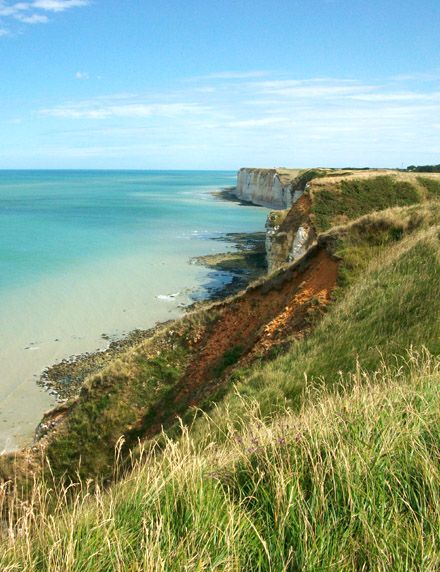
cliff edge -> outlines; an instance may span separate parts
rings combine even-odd
[[[235,194],[239,199],[276,209],[269,214],[266,225],[266,253],[269,273],[283,265],[300,259],[314,243],[319,234],[326,231],[333,226],[344,224],[361,216],[393,206],[406,206],[425,202],[437,198],[438,175],[433,174],[422,176],[420,174],[383,169],[358,170],[354,169],[328,169],[319,168],[306,170],[272,169],[241,169],[238,173]]]

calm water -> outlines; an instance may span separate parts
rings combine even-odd
[[[208,191],[235,184],[235,172],[95,171],[0,171],[0,449],[11,449],[28,442],[43,411],[53,405],[53,398],[36,386],[35,379],[47,365],[71,355],[106,347],[102,334],[119,338],[132,329],[149,327],[158,321],[178,316],[182,306],[197,295],[207,278],[207,270],[189,263],[190,257],[226,249],[225,245],[213,238],[222,233],[263,230],[266,214],[265,209],[239,206],[233,203],[215,200]]]

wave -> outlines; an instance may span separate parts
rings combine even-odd
[[[166,295],[161,294],[156,296],[157,299],[167,301],[174,301],[180,294],[180,292],[177,292],[177,293]]]

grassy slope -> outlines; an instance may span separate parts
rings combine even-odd
[[[362,179],[350,178],[340,181],[338,189],[324,188],[313,195],[312,210],[315,226],[318,233],[327,230],[336,224],[357,218],[371,212],[383,210],[392,206],[404,206],[420,202],[422,197],[412,182],[397,180],[391,176],[383,176]]]
[[[440,374],[437,362],[412,354],[410,368],[399,373],[384,369],[372,378],[359,373],[351,379],[351,391],[336,397],[310,395],[310,404],[299,414],[285,413],[275,424],[264,424],[248,410],[246,424],[237,431],[228,432],[221,447],[216,444],[216,428],[206,421],[203,445],[196,445],[186,431],[178,442],[167,441],[164,450],[148,452],[128,479],[104,493],[89,487],[66,509],[66,492],[57,490],[58,509],[48,511],[49,495],[42,485],[36,488],[34,506],[15,507],[22,516],[19,533],[12,533],[0,543],[0,565],[3,572],[18,570],[85,572],[129,571],[229,571],[334,570],[340,572],[358,570],[438,570],[440,533],[440,434],[438,420],[440,413]]]
[[[336,225],[346,223],[367,214],[380,211],[391,207],[413,205],[440,198],[440,175],[420,176],[415,174],[392,172],[380,172],[370,171],[362,174],[350,172],[336,172],[332,174],[328,173],[323,179],[321,174],[314,178],[311,190],[312,200],[311,216],[317,233],[323,232]]]
[[[335,293],[336,301],[311,335],[294,343],[287,352],[275,360],[236,374],[236,387],[240,393],[257,399],[264,414],[271,414],[287,404],[296,410],[301,406],[306,379],[313,382],[323,378],[325,385],[337,383],[341,373],[354,372],[359,365],[371,372],[384,360],[388,363],[400,363],[407,349],[424,346],[435,355],[440,354],[440,300],[437,294],[440,277],[440,249],[439,236],[440,206],[430,205],[395,209],[362,218],[348,227],[336,229],[321,238],[334,253],[344,257],[340,274],[340,287]],[[226,407],[241,417],[240,403],[233,394],[229,394],[220,406],[217,415],[219,426]]]
[[[66,421],[49,440],[45,452],[53,472],[59,476],[65,473],[74,478],[77,473],[82,477],[95,477],[99,475],[108,480],[113,474],[114,448],[120,437],[124,435],[124,452],[128,453],[129,449],[134,446],[157,414],[156,407],[158,403],[169,402],[170,408],[182,413],[173,403],[172,397],[175,386],[183,375],[191,355],[191,338],[197,330],[197,325],[190,319],[185,319],[174,326],[166,326],[153,337],[132,348],[104,369],[86,381],[78,399],[74,401]],[[204,325],[208,324],[215,317],[202,314]]]

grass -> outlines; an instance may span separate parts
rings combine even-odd
[[[183,337],[174,337],[172,344],[149,347],[148,342],[121,360],[117,360],[100,373],[92,377],[82,391],[81,406],[73,406],[68,418],[67,423],[49,443],[47,450],[47,457],[54,474],[60,476],[64,474],[70,478],[75,479],[77,474],[83,477],[94,477],[109,478],[113,474],[114,456],[114,446],[123,433],[126,437],[126,447],[137,442],[137,427],[142,417],[149,417],[157,402],[162,400],[179,379],[185,367],[189,352]],[[92,394],[92,398],[87,399],[88,393]]]
[[[340,287],[344,288],[354,282],[363,274],[368,271],[368,266],[373,259],[382,259],[384,254],[394,245],[403,238],[421,229],[427,229],[432,226],[440,223],[440,204],[436,202],[420,205],[413,205],[409,207],[396,207],[366,215],[343,227],[335,227],[320,237],[321,242],[325,242],[330,245],[330,251],[342,261],[338,279]]]
[[[298,175],[294,180],[294,190],[299,190],[303,191],[308,183],[314,179],[326,176],[330,173],[326,170],[312,169],[301,171]]]
[[[2,572],[33,571],[106,572],[112,570],[137,571],[231,571],[334,570],[340,572],[357,570],[430,571],[439,570],[440,514],[440,433],[438,421],[440,413],[440,362],[426,354],[410,353],[404,370],[382,366],[374,375],[358,370],[345,385],[351,388],[333,396],[312,387],[307,394],[306,405],[298,414],[286,411],[273,423],[265,422],[254,403],[245,401],[247,423],[237,428],[228,423],[222,445],[218,444],[214,420],[206,419],[204,440],[195,442],[185,428],[178,442],[166,438],[164,449],[148,448],[129,477],[105,492],[85,482],[73,492],[65,489],[50,490],[44,482],[36,482],[32,503],[12,506],[18,519],[8,524],[0,543],[0,565]]]
[[[226,369],[231,366],[238,362],[244,351],[243,347],[239,345],[235,345],[230,348],[224,352],[220,359],[214,368],[215,376],[218,377],[222,376]]]
[[[335,225],[343,223],[369,213],[395,206],[405,206],[421,202],[421,196],[416,186],[407,181],[402,181],[390,176],[378,176],[364,179],[352,178],[340,181],[338,190],[325,187],[313,193],[312,212],[315,227],[318,233],[325,231]]]
[[[421,177],[417,177],[417,181],[427,190],[428,196],[431,199],[436,199],[436,200],[440,199],[440,180],[437,178]]]

